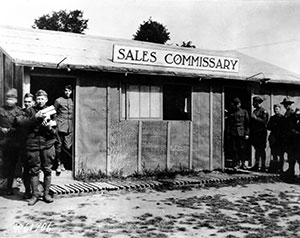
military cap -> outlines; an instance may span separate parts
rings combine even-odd
[[[72,86],[71,85],[67,85],[66,84],[65,89],[68,89],[72,91]]]
[[[6,97],[11,98],[17,98],[18,94],[17,96],[17,89],[13,88],[11,89],[6,93]]]
[[[241,104],[241,100],[237,97],[233,99],[233,104],[238,105],[236,104]]]
[[[255,102],[259,103],[259,104],[263,102],[263,99],[261,97],[257,96],[253,97],[253,102]]]
[[[293,104],[295,102],[293,101],[288,97],[285,97],[281,103],[279,103],[285,105],[289,104]]]
[[[37,91],[35,96],[37,97],[40,96],[44,96],[48,97],[47,93],[43,90],[41,89]]]

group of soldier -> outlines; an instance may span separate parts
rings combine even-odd
[[[273,105],[274,114],[269,120],[269,114],[262,106],[263,99],[258,96],[254,96],[252,103],[254,109],[250,117],[246,110],[241,107],[241,102],[239,98],[235,98],[232,102],[232,109],[229,113],[227,118],[228,122],[227,133],[229,144],[228,143],[231,158],[233,162],[232,167],[235,169],[248,169],[254,171],[266,171],[266,151],[267,140],[269,143],[272,157],[267,171],[274,173],[280,173],[288,178],[293,178],[295,174],[295,163],[300,161],[300,108],[292,109],[293,102],[289,97],[285,97],[281,103]],[[249,168],[246,165],[246,158],[247,154],[245,150],[247,142],[248,140],[255,150],[255,165]],[[287,170],[283,172],[284,164],[284,156],[285,152],[287,155],[289,166]],[[285,109],[285,114],[281,114],[281,104]],[[269,136],[268,135],[268,130],[270,131]]]
[[[56,160],[57,165],[56,168],[56,175],[59,175],[65,169],[61,160],[62,150],[70,154],[72,143],[72,130],[73,102],[71,98],[72,87],[68,84],[64,89],[64,95],[55,100],[54,107],[52,106],[54,113],[49,114],[45,113],[47,110],[48,94],[43,89],[39,90],[35,93],[35,97],[29,93],[25,94],[24,99],[24,108],[22,109],[17,105],[18,101],[17,90],[13,88],[8,91],[6,95],[5,104],[0,109],[0,152],[2,152],[2,159],[4,163],[4,170],[7,180],[7,186],[6,191],[7,195],[13,195],[13,183],[17,165],[21,160],[22,168],[22,176],[25,189],[23,199],[29,199],[28,205],[33,205],[37,203],[40,197],[41,193],[39,189],[40,182],[39,177],[41,170],[44,174],[43,189],[43,200],[47,203],[53,202],[53,198],[49,195],[53,165]]]

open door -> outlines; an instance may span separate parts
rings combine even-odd
[[[48,101],[47,105],[53,105],[55,100],[60,97],[64,95],[64,87],[67,85],[71,85],[73,89],[71,96],[73,100],[74,106],[74,111],[75,109],[75,84],[76,80],[75,78],[65,77],[58,77],[32,76],[31,78],[30,87],[30,91],[33,95],[40,89],[44,90],[47,92],[48,96]],[[67,156],[62,160],[68,161],[65,166],[66,170],[68,170],[72,172],[71,174],[73,174],[74,162],[74,137],[75,133],[73,128],[73,147],[72,145],[71,153],[62,153],[62,156]],[[75,124],[73,120],[73,126]],[[74,114],[75,116],[75,112],[73,112]],[[74,117],[73,115],[73,119],[74,121]]]
[[[228,136],[226,135],[227,131],[228,123],[227,116],[230,112],[232,110],[231,108],[231,104],[234,98],[238,97],[241,101],[241,107],[249,112],[249,118],[251,114],[251,91],[245,87],[226,87],[225,90],[225,119],[224,145],[225,167],[231,167],[232,163],[232,156],[230,152],[229,145],[229,141],[227,141]],[[249,166],[251,162],[251,146],[249,140],[246,144],[245,157],[248,162]]]

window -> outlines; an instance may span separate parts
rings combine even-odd
[[[179,86],[169,85],[159,86],[130,84],[128,85],[123,85],[122,88],[121,102],[122,108],[122,119],[137,119],[166,120],[191,120],[191,88],[187,86]]]

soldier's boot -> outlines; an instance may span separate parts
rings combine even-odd
[[[270,161],[270,164],[268,170],[269,173],[273,173],[277,172],[277,161],[275,161],[274,159]]]
[[[25,189],[24,196],[23,194],[23,199],[30,199],[32,197],[31,190],[30,179],[28,175],[24,175],[23,177],[23,181]]]
[[[259,167],[259,164],[258,163],[254,163],[256,164],[248,170],[253,171],[258,171]]]
[[[43,200],[47,203],[52,203],[53,201],[52,197],[49,194],[51,183],[51,175],[49,176],[50,175],[44,177],[44,193]]]
[[[7,185],[6,194],[9,195],[13,195],[13,187],[12,189],[13,185],[13,181],[14,179],[10,177],[11,178],[7,178]]]
[[[31,198],[28,203],[29,206],[33,206],[34,205],[38,202],[39,198],[39,192],[38,188],[39,184],[39,177],[37,176],[32,176],[30,179],[30,181],[32,189],[32,193],[33,193]]]
[[[279,174],[283,173],[284,161],[283,157],[281,160],[280,158],[280,161],[278,163],[278,168],[277,169],[278,173],[281,173]]]

